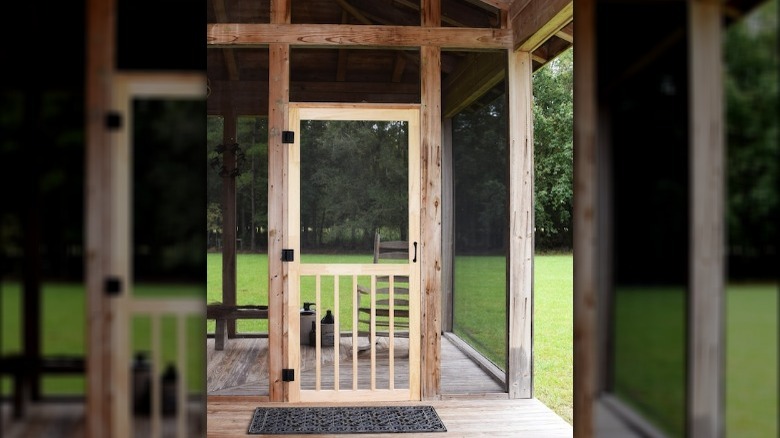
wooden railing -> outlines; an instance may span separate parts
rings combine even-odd
[[[189,402],[187,381],[188,373],[188,337],[187,322],[191,319],[203,320],[205,312],[205,301],[200,298],[150,298],[138,299],[134,298],[129,301],[129,322],[142,318],[150,318],[149,342],[150,346],[150,383],[151,405],[148,421],[139,421],[137,417],[133,417],[132,384],[129,393],[132,400],[129,404],[131,417],[136,419],[131,422],[131,428],[135,425],[136,431],[131,430],[129,436],[143,436],[153,438],[165,436],[175,436],[181,438],[193,436],[192,431],[188,431],[190,421],[187,419]],[[174,317],[175,322],[176,358],[174,363],[177,373],[175,407],[175,419],[169,420],[163,418],[163,387],[161,379],[163,372],[163,319]],[[132,349],[132,338],[128,347]]]

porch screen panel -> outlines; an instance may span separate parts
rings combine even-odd
[[[499,97],[487,100],[481,108],[462,112],[453,118],[453,131],[452,136],[453,154],[455,237],[455,249],[453,299],[453,332],[505,373],[507,357],[507,227],[507,150],[505,97],[499,85]]]

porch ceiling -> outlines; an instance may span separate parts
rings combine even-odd
[[[322,44],[293,44],[290,60],[290,100],[316,102],[420,102],[419,50],[405,47],[373,47],[349,45],[348,37],[328,34],[332,25],[347,25],[359,29],[363,26],[391,26],[406,30],[421,25],[420,0],[293,0],[291,10],[291,24],[306,24],[309,31],[323,25],[321,33],[305,36],[321,40]],[[441,0],[442,28],[494,30],[496,34],[511,29],[514,49],[532,49],[533,72],[573,46],[572,0]],[[209,85],[208,114],[224,114],[228,108],[237,114],[267,114],[268,51],[260,45],[244,44],[213,45],[210,41],[207,60],[207,74]],[[464,110],[473,110],[500,94],[505,67],[503,57],[484,48],[467,52],[443,48],[441,60],[443,112],[446,117]],[[270,0],[207,0],[207,24],[212,25],[224,23],[249,25],[270,23]],[[627,63],[626,69],[634,68],[629,64],[643,62],[631,53],[648,53],[647,46],[663,49],[664,41],[646,41],[642,34],[633,34],[628,23],[614,23],[625,29],[625,38],[616,43],[615,57]],[[762,0],[726,0],[724,6],[724,23],[734,21],[754,8]],[[636,4],[638,0],[600,0],[607,4]],[[643,21],[663,23],[664,17],[642,17]],[[273,35],[274,29],[263,29]],[[404,38],[416,38],[408,33]],[[421,33],[417,38],[424,43]],[[654,3],[647,0],[638,3]]]
[[[332,46],[312,48],[294,45],[291,51],[290,68],[290,101],[373,102],[420,102],[419,49],[398,49]],[[265,48],[234,47],[208,48],[207,73],[210,89],[209,114],[222,114],[228,106],[237,114],[265,114],[267,110],[268,53]],[[292,2],[291,24],[362,26],[366,25],[415,27],[420,25],[420,0],[375,0],[370,2],[355,0],[297,0]],[[500,94],[499,86],[505,68],[502,56],[478,49],[473,52],[444,49],[441,62],[445,113],[474,108]],[[507,29],[512,16],[511,0],[442,0],[442,28]],[[266,24],[270,22],[268,0],[208,0],[207,23]],[[570,21],[535,49],[532,58],[535,71],[571,46],[573,42],[573,25]],[[482,79],[488,78],[492,82],[463,88],[463,80],[455,81],[455,77],[471,79],[462,74],[469,69],[482,64]],[[519,9],[531,2],[524,0]]]

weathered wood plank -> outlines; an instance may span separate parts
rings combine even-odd
[[[422,295],[421,319],[422,359],[421,367],[422,371],[421,391],[423,399],[436,399],[440,393],[441,362],[440,351],[441,329],[441,188],[442,177],[441,160],[442,155],[441,146],[441,52],[438,47],[424,45],[421,49],[421,140],[421,178],[422,184],[420,193],[421,207],[420,221],[421,225],[420,236],[421,291]]]
[[[510,110],[508,118],[510,145],[509,150],[510,193],[509,198],[509,262],[511,267],[508,271],[509,280],[508,303],[508,361],[507,384],[510,398],[529,398],[533,396],[532,379],[533,348],[532,341],[534,236],[534,164],[532,93],[532,60],[529,52],[508,52],[509,105]]]
[[[574,316],[573,324],[574,364],[574,397],[573,420],[577,426],[574,432],[577,437],[588,438],[594,436],[594,404],[596,371],[595,367],[597,350],[596,309],[598,302],[598,248],[599,236],[597,230],[598,218],[597,201],[598,187],[597,182],[598,168],[596,163],[597,149],[596,136],[598,119],[597,115],[595,49],[595,0],[582,0],[575,9],[575,38],[578,47],[574,54],[574,61],[577,66],[574,72],[574,155],[573,246],[577,248],[574,258],[573,284]]]
[[[520,1],[515,2],[510,9],[510,17],[514,40],[512,49],[522,51],[533,51],[545,41],[559,31],[573,20],[573,0],[532,0],[524,3]]]
[[[268,394],[267,338],[239,338],[231,340],[232,348],[222,351],[215,348],[215,339],[208,338],[207,343],[207,394],[220,396],[241,395],[263,396]],[[476,362],[457,347],[452,339],[444,337],[442,341],[442,394],[449,396],[496,397],[507,399],[506,393],[500,384]],[[354,339],[350,336],[342,336],[339,352],[341,363],[339,371],[341,389],[369,388],[370,356],[366,350],[361,351],[367,341],[365,337]],[[408,339],[396,339],[393,352],[396,384],[408,389],[407,369]],[[303,389],[314,389],[315,353],[311,346],[301,346],[301,369],[296,372]],[[389,374],[384,372],[390,352],[387,338],[379,338],[377,353],[380,362],[375,385],[385,388],[389,386]],[[325,348],[321,357],[323,369],[321,384],[326,388],[332,388],[334,374],[332,365],[334,349]],[[360,348],[352,349],[358,339]]]
[[[723,82],[722,23],[721,2],[716,0],[688,1],[689,15],[689,62],[688,81],[690,89],[689,118],[690,179],[689,198],[692,205],[690,221],[689,289],[688,392],[687,435],[693,437],[723,437],[725,433],[725,390],[723,381],[725,361],[724,341],[725,285],[725,169]]]
[[[270,44],[289,44],[295,46],[322,47],[343,46],[357,46],[377,48],[418,48],[422,42],[428,45],[449,49],[506,49],[512,47],[512,31],[508,29],[487,29],[440,27],[423,28],[408,26],[352,25],[328,24],[236,24],[214,23],[207,25],[207,46],[214,48],[243,47],[264,47]]]

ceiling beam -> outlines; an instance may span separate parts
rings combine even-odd
[[[377,48],[417,48],[424,44],[428,46],[437,46],[444,49],[469,49],[473,50],[504,49],[512,49],[512,31],[508,29],[488,29],[437,27],[426,28],[406,26],[308,24],[241,24],[213,23],[207,25],[207,48],[260,48],[272,43],[286,43],[295,46],[321,47],[350,46]]]
[[[224,62],[228,77],[232,80],[239,80],[237,64],[233,51],[227,50],[223,50]],[[227,21],[227,15],[224,0],[214,0],[213,5],[214,11],[218,21],[221,22]]]
[[[573,0],[516,0],[510,9],[510,20],[514,38],[513,49],[517,51],[533,51],[548,39],[554,35],[573,20]]]

